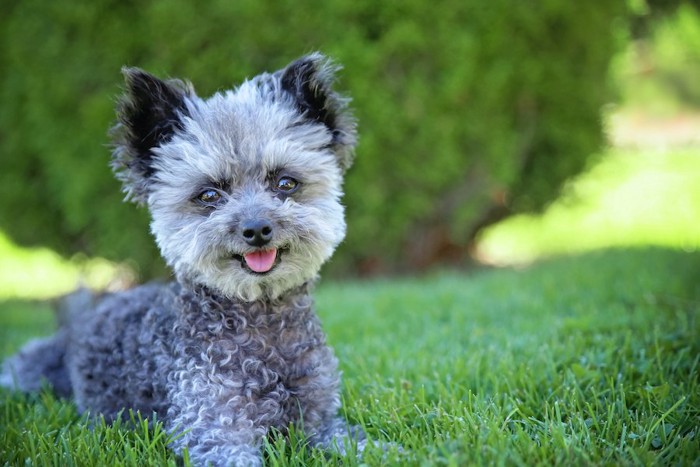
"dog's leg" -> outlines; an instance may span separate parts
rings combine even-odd
[[[260,443],[254,444],[244,444],[235,439],[245,437],[246,433],[230,433],[226,436],[216,436],[217,428],[207,431],[207,436],[187,436],[187,433],[173,442],[173,447],[176,452],[181,454],[185,447],[188,451],[189,458],[193,465],[201,466],[210,465],[214,467],[257,467],[262,466],[262,459]],[[176,437],[181,434],[177,432]],[[180,432],[184,430],[176,430]]]
[[[202,401],[208,401],[207,396],[198,400],[193,397],[185,399],[180,396],[174,401],[177,407],[172,406],[169,415],[176,415],[168,422],[168,430],[174,435],[173,448],[179,453],[186,447],[193,465],[210,465],[215,467],[232,466],[262,466],[261,444],[267,430],[264,426],[257,424],[245,416],[243,406],[235,410],[224,405],[210,405],[202,406]]]
[[[229,467],[259,467],[263,466],[261,452],[259,446],[222,444],[216,445],[212,443],[198,443],[187,446],[190,461],[196,466]],[[176,451],[181,452],[181,448]]]
[[[0,376],[0,386],[16,389],[25,392],[38,392],[44,383],[48,383],[59,397],[70,397],[72,393],[72,387],[64,360],[66,349],[66,341],[65,332],[60,331],[56,334],[47,338],[33,340],[28,343],[15,355],[5,361]]]
[[[312,446],[326,450],[338,452],[342,455],[347,455],[355,445],[358,456],[363,452],[368,442],[366,435],[360,427],[350,425],[343,419],[339,417],[334,419],[329,423],[323,426],[316,432],[311,434],[310,439]]]

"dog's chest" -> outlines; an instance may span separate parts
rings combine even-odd
[[[294,305],[281,306],[271,309],[262,304],[255,306],[191,310],[180,327],[180,335],[186,342],[181,368],[191,375],[196,374],[205,379],[208,385],[216,385],[229,396],[243,397],[248,400],[264,399],[269,394],[286,395],[282,398],[300,399],[308,392],[305,388],[311,386],[322,386],[335,378],[336,362],[330,350],[325,346],[325,336],[308,300],[300,307],[296,301]]]
[[[189,426],[204,421],[225,427],[234,426],[244,430],[251,423],[263,430],[273,426],[284,431],[290,424],[302,420],[307,427],[319,426],[334,416],[339,406],[337,361],[325,342],[325,337],[313,310],[311,298],[303,291],[273,303],[246,303],[221,301],[215,297],[184,293],[180,295],[179,313],[173,331],[174,347],[168,379],[169,417],[173,423]]]
[[[225,320],[221,333],[216,333],[206,348],[206,362],[233,381],[240,383],[243,389],[261,394],[282,387],[292,390],[315,375],[323,363],[323,355],[326,350],[324,337],[314,317],[306,317],[313,322],[302,323],[297,316],[291,319],[276,315],[266,315],[253,320],[246,320],[239,317]]]

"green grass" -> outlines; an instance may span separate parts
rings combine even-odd
[[[317,294],[317,306],[344,373],[344,416],[364,426],[373,439],[403,446],[403,455],[392,444],[387,453],[372,447],[363,458],[368,465],[545,465],[694,464],[700,456],[700,388],[698,375],[700,362],[700,254],[652,248],[599,252],[547,261],[522,269],[484,270],[471,273],[447,272],[420,279],[321,284]],[[48,394],[28,398],[5,391],[0,394],[0,461],[10,465],[164,465],[178,462],[166,448],[167,438],[160,426],[137,420],[114,426],[90,425],[69,402],[57,401]],[[46,306],[8,301],[0,309],[0,336],[4,353],[14,351],[24,338],[47,332],[50,320]],[[354,465],[359,462],[307,451],[303,437],[296,433],[290,440],[272,439],[265,447],[268,465]]]

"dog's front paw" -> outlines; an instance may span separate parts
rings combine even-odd
[[[193,466],[232,467],[262,467],[263,463],[260,451],[256,447],[245,445],[238,446],[219,446],[205,450],[197,446],[190,447],[188,451],[190,461]]]

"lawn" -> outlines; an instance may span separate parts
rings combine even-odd
[[[700,457],[700,390],[698,376],[700,360],[700,254],[649,248],[604,251],[544,261],[522,269],[486,269],[470,272],[443,272],[426,278],[344,283],[322,283],[317,290],[317,306],[344,373],[344,415],[353,422],[363,425],[372,438],[388,444],[388,452],[372,447],[362,461],[370,465],[561,464],[662,464],[691,465]],[[166,447],[167,438],[160,425],[141,420],[110,426],[88,423],[69,402],[57,401],[47,393],[29,398],[5,391],[0,392],[0,460],[9,465],[156,465],[179,463]],[[50,332],[51,320],[48,305],[6,301],[0,310],[0,349],[7,355],[29,336]],[[304,449],[303,437],[293,435],[289,441],[274,438],[265,446],[269,465],[338,464],[341,459]],[[355,459],[343,459],[344,466],[357,464]]]

